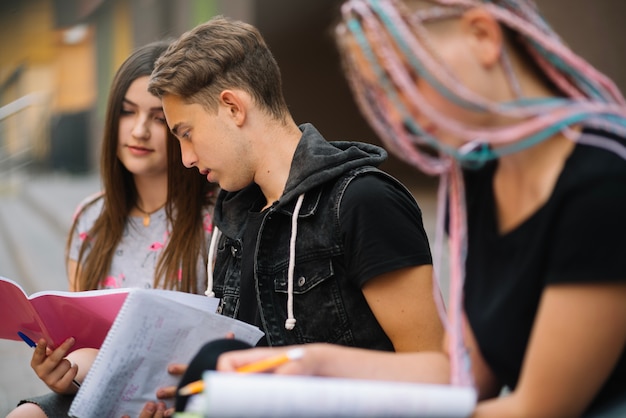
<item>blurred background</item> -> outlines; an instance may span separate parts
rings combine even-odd
[[[99,189],[98,165],[100,140],[108,91],[115,70],[134,48],[157,39],[174,37],[217,14],[222,14],[254,24],[261,30],[282,69],[285,95],[297,123],[311,122],[330,140],[355,140],[381,144],[357,110],[341,71],[331,33],[332,23],[337,19],[340,0],[16,0],[0,2],[0,275],[16,280],[29,293],[46,289],[65,289],[64,244],[74,208],[83,198]],[[620,0],[538,0],[546,17],[576,51],[614,80],[622,90],[626,90],[626,30],[623,22],[626,15],[626,1]],[[36,380],[28,364],[31,353],[24,343],[0,340],[0,415],[5,414],[20,397],[47,392],[44,385]],[[426,177],[391,156],[382,168],[397,176],[412,190],[423,210],[427,232],[432,236],[435,209],[434,198],[436,179]]]
[[[0,2],[0,176],[25,167],[32,174],[50,171],[83,174],[96,170],[101,128],[109,85],[115,70],[134,48],[154,40],[176,36],[216,14],[223,14],[250,22],[258,27],[266,38],[283,71],[285,95],[297,122],[312,121],[330,139],[356,139],[378,142],[356,110],[339,67],[330,29],[338,14],[339,0],[23,0]],[[623,86],[626,82],[626,73],[623,68],[626,43],[622,22],[626,14],[626,2],[619,0],[539,0],[540,5],[551,22],[578,51]],[[391,171],[402,170],[392,160]]]

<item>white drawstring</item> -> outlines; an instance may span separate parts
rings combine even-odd
[[[304,198],[304,194],[302,194],[298,197],[292,217],[292,225],[290,241],[290,249],[289,256],[290,254],[288,269],[288,284],[287,315],[288,317],[285,323],[285,327],[287,330],[291,330],[295,327],[296,321],[293,311],[293,278],[295,266],[295,246],[297,234],[297,221],[299,212]]]
[[[213,226],[212,238],[211,239],[207,263],[207,288],[204,294],[209,297],[215,297],[215,293],[213,291],[213,266],[216,253],[217,249],[217,243],[222,232],[215,226]]]
[[[297,221],[304,197],[302,193],[297,200],[292,217],[292,224],[290,240],[290,255],[288,269],[288,280],[287,319],[285,323],[285,328],[290,331],[295,327],[296,321],[293,311],[293,279],[295,267],[295,246],[297,235]],[[211,297],[215,296],[212,288],[213,284],[213,262],[215,258],[217,243],[221,234],[218,228],[214,226],[210,244],[207,265],[207,288],[204,295]]]

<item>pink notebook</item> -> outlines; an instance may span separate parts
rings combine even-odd
[[[125,300],[129,289],[96,290],[79,292],[59,291],[41,291],[28,296],[19,284],[11,280],[0,277],[0,339],[16,340],[21,341],[18,330],[36,342],[42,337],[46,339],[50,347],[54,348],[70,337],[74,337],[76,341],[71,351],[81,348],[100,348],[109,330]]]

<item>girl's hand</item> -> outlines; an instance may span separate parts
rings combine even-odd
[[[46,341],[43,339],[39,340],[33,354],[31,361],[31,367],[42,381],[53,391],[60,394],[69,394],[76,393],[77,389],[72,382],[76,377],[78,372],[78,365],[72,363],[66,356],[67,352],[75,343],[74,338],[69,338],[53,351],[48,349]]]

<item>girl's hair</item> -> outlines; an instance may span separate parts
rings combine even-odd
[[[78,290],[88,290],[97,289],[109,271],[115,250],[120,241],[131,209],[136,205],[137,193],[132,173],[128,171],[117,157],[117,150],[119,138],[119,124],[123,101],[127,91],[132,82],[143,76],[150,76],[157,58],[167,49],[169,42],[157,41],[138,48],[126,59],[117,72],[111,86],[107,107],[100,165],[104,202],[102,211],[80,247],[77,263],[76,280]],[[180,147],[168,128],[167,133],[168,187],[166,213],[171,232],[168,238],[168,243],[162,252],[155,271],[154,286],[194,293],[198,291],[197,262],[202,255],[206,263],[206,243],[203,225],[203,209],[210,204],[216,189],[194,170],[186,169],[182,163]],[[75,218],[69,234],[66,250],[66,260],[69,256],[69,250],[80,212]]]
[[[462,292],[466,246],[466,233],[463,180],[460,166],[479,166],[490,160],[531,146],[562,132],[572,138],[570,127],[580,123],[625,136],[626,132],[626,108],[624,98],[613,82],[571,51],[553,31],[530,0],[348,0],[342,7],[341,21],[336,28],[336,37],[349,83],[361,111],[389,149],[401,158],[431,175],[441,175],[435,245],[435,272],[438,277],[446,206],[449,208],[450,290],[447,321],[441,305],[441,316],[449,330],[452,383],[470,384],[462,338]],[[437,56],[424,23],[459,17],[472,7],[481,7],[490,12],[503,28],[507,42],[500,59],[511,88],[516,94],[515,100],[505,103],[491,101],[475,93],[462,84]],[[503,115],[515,122],[508,126],[487,128],[468,124],[452,118],[433,108],[416,86],[415,77],[423,78],[444,97],[458,106],[478,112]],[[540,99],[524,98],[516,79],[508,52],[512,52],[556,94],[552,97]],[[465,145],[457,149],[442,143],[416,123],[413,114],[421,114],[439,127],[464,140]],[[626,158],[626,149],[611,139],[598,136],[583,135],[573,139],[609,149]],[[502,146],[492,148],[496,142]]]

